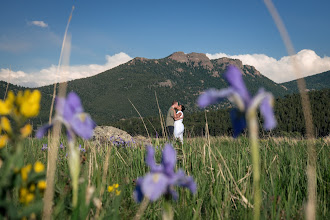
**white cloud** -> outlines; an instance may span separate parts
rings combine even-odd
[[[48,27],[48,24],[43,21],[32,21],[28,23],[31,25],[33,25],[38,26],[44,28]]]
[[[55,82],[60,82],[83,78],[92,76],[110,69],[127,62],[132,59],[130,56],[125,53],[121,52],[112,56],[106,55],[106,62],[104,65],[92,64],[88,65],[84,65],[70,66],[62,69],[60,73],[61,75],[60,77],[56,75],[57,67],[55,64],[46,69],[42,69],[39,71],[27,73],[22,71],[12,71],[10,72],[9,69],[0,69],[0,80],[7,81],[14,84],[29,87],[36,87],[53,84]]]
[[[300,76],[297,76],[292,66],[292,60],[289,56],[285,56],[278,60],[272,57],[262,54],[254,54],[232,55],[228,55],[224,53],[210,54],[205,54],[211,59],[217,59],[223,57],[227,57],[235,59],[239,59],[245,64],[253,66],[265,76],[274,81],[278,83],[294,80],[298,78],[304,77],[330,70],[330,57],[324,56],[323,58],[319,56],[312,50],[304,49],[297,53],[294,57],[299,67],[300,71]]]

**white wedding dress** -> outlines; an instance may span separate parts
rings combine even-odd
[[[183,137],[184,129],[183,118],[180,119],[175,121],[174,124],[174,136],[175,138],[179,138],[182,144],[183,142]],[[177,114],[181,113],[182,114],[181,117],[183,117],[183,113],[182,111],[178,111]]]

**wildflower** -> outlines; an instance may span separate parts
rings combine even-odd
[[[28,175],[32,168],[32,166],[33,165],[29,164],[28,165],[22,168],[21,171],[21,176],[23,181],[26,181],[28,179]]]
[[[108,192],[113,192],[114,188],[113,186],[108,186]]]
[[[30,193],[31,192],[34,192],[35,190],[35,184],[31,184],[29,188]]]
[[[9,135],[1,135],[0,138],[0,149],[4,147],[7,143],[9,139],[8,136]]]
[[[47,145],[48,146],[47,144],[43,144],[41,150],[44,151],[48,149]]]
[[[90,115],[84,112],[81,103],[79,96],[75,92],[70,92],[66,98],[57,98],[56,103],[56,110],[59,116],[52,121],[60,120],[66,127],[70,138],[72,132],[81,137],[85,139],[91,138],[93,134],[93,130],[96,126],[95,122],[91,119]],[[37,131],[36,137],[39,138],[43,137],[48,130],[53,126],[51,125],[46,125],[42,127]]]
[[[12,134],[12,130],[11,125],[9,119],[6,117],[2,117],[1,120],[1,126],[3,130],[10,134],[11,132]]]
[[[64,146],[61,142],[60,147],[60,149],[64,149]]]
[[[37,173],[43,172],[45,168],[44,164],[40,163],[42,162],[37,161],[34,165],[34,171]]]
[[[120,190],[116,190],[115,192],[116,196],[118,196],[122,193],[121,192]]]
[[[265,92],[263,88],[259,89],[255,97],[251,97],[243,81],[242,75],[240,70],[233,65],[229,65],[224,75],[224,76],[230,87],[222,90],[210,89],[198,97],[198,105],[203,108],[221,101],[225,98],[227,98],[232,102],[236,104],[238,109],[232,110],[230,115],[233,124],[234,132],[234,136],[236,137],[243,131],[246,126],[246,114],[251,109],[257,108],[257,106],[260,106],[260,111],[264,119],[264,128],[267,130],[271,130],[276,126],[276,122],[272,106],[273,96],[269,93]]]
[[[30,135],[32,131],[32,126],[30,124],[27,124],[22,128],[20,130],[23,138],[24,136],[24,138]]]
[[[25,198],[25,204],[29,204],[34,198],[34,194],[32,193],[28,193]]]
[[[116,190],[119,186],[119,184],[113,184],[113,186]]]
[[[38,190],[42,190],[42,191],[46,189],[47,185],[45,180],[42,180],[38,182],[37,187],[40,189]]]
[[[0,115],[7,115],[12,111],[14,98],[15,98],[14,94],[11,90],[10,92],[9,90],[7,99],[3,101],[4,100],[0,100]]]
[[[84,153],[87,151],[84,149],[84,147],[83,149],[81,145],[79,145],[79,150]]]
[[[22,98],[21,94],[23,93],[18,94],[18,101],[17,101],[20,105],[20,113],[24,116],[28,118],[37,116],[39,114],[40,104],[41,94],[39,90],[34,90],[31,94],[30,90],[26,90],[24,91],[24,95]]]
[[[176,200],[178,196],[177,192],[172,188],[175,186],[179,186],[186,187],[193,193],[195,193],[197,189],[196,183],[194,181],[192,177],[186,176],[182,170],[175,173],[174,169],[176,162],[176,153],[174,149],[171,144],[166,144],[163,150],[162,155],[162,162],[159,166],[155,162],[154,155],[154,151],[153,147],[149,146],[147,152],[146,162],[150,169],[150,173],[146,174],[146,176],[138,178],[134,195],[135,199],[139,202],[143,199],[144,196],[148,197],[151,201],[155,201],[163,194],[167,195],[171,195]]]
[[[20,188],[19,195],[20,193],[19,200],[22,204],[23,203],[25,202],[26,195],[28,194],[28,190],[25,188]]]

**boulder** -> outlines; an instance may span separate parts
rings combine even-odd
[[[149,144],[151,142],[145,137],[141,136],[133,137],[125,131],[111,126],[98,126],[94,129],[93,140],[98,141],[102,143],[111,143],[115,145],[126,146],[132,146],[136,144],[140,144],[145,145]]]

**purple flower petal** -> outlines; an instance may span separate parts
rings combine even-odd
[[[247,107],[250,101],[251,101],[251,97],[244,83],[242,76],[241,70],[235,66],[233,65],[229,65],[226,70],[224,77],[229,84],[231,88],[233,88],[241,97],[244,101],[244,102]]]
[[[231,110],[230,115],[233,127],[234,132],[233,136],[236,138],[238,135],[242,133],[242,132],[246,127],[246,121],[244,113],[241,112],[236,109],[232,109],[234,110]]]
[[[75,114],[82,113],[83,111],[83,107],[82,107],[80,99],[78,95],[74,92],[70,92],[67,96],[64,108],[63,116],[66,121],[70,121],[74,116]]]
[[[135,201],[140,202],[143,200],[144,196],[142,192],[141,185],[143,181],[143,178],[138,178],[136,182],[136,186],[135,190],[133,194],[133,196],[135,200]]]
[[[40,139],[46,134],[48,130],[52,128],[53,124],[47,124],[43,126],[38,129],[36,133],[36,138]]]
[[[168,177],[162,173],[149,173],[143,178],[141,186],[141,189],[144,195],[144,196],[148,197],[151,201],[155,201],[156,200],[162,195],[166,192],[168,185]]]
[[[206,91],[198,97],[197,103],[199,107],[204,108],[208,106],[209,105],[215,104],[221,101],[222,99],[227,98],[232,95],[233,91],[231,88],[226,89],[218,90],[214,89],[210,89]]]
[[[174,170],[176,163],[176,152],[172,146],[171,144],[166,144],[163,150],[162,155],[162,163],[164,171],[167,175],[171,176],[174,174]]]
[[[93,133],[93,131],[96,125],[95,123],[87,113],[82,113],[78,114],[75,114],[71,121],[69,122],[74,132],[79,136],[85,139],[89,139],[92,137]]]
[[[277,122],[276,121],[274,114],[273,109],[270,103],[271,101],[269,96],[265,97],[267,98],[264,98],[260,105],[260,112],[262,115],[264,119],[264,123],[263,126],[266,130],[270,130],[276,127]]]
[[[151,172],[161,172],[163,169],[161,165],[157,165],[155,161],[154,154],[155,154],[154,149],[152,146],[148,146],[147,149],[146,163],[150,168]]]

